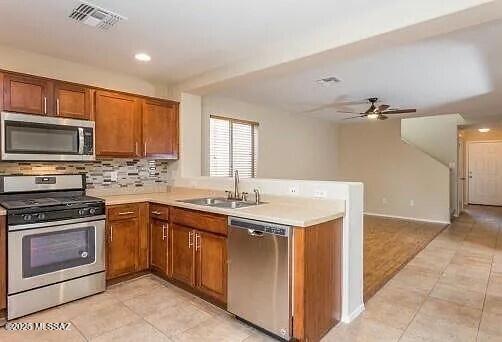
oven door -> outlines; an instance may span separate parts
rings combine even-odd
[[[93,146],[94,142],[94,122],[88,121],[32,115],[21,114],[17,113],[2,112],[1,117],[1,129],[2,135],[1,146],[2,160],[9,160],[94,160],[95,158]]]
[[[105,256],[104,252],[105,236],[105,220],[93,221],[13,231],[8,231],[8,295],[14,294],[23,291],[91,274],[105,270]]]

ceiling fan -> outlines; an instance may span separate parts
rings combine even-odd
[[[373,98],[369,98],[366,100],[370,103],[370,107],[364,112],[359,112],[361,113],[356,112],[346,111],[336,111],[342,113],[358,114],[358,115],[351,117],[343,119],[344,120],[359,118],[366,118],[376,120],[384,120],[389,119],[387,115],[396,114],[412,113],[416,112],[416,109],[404,109],[390,108],[390,106],[386,104],[382,104],[377,106],[378,98],[374,97]]]

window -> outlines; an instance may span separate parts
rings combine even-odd
[[[255,177],[257,166],[256,157],[257,153],[257,131],[258,123],[215,116],[210,116],[210,138],[209,175],[217,177],[231,177],[236,169],[239,171],[239,175],[243,178]]]

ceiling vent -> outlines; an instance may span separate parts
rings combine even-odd
[[[330,77],[323,78],[316,81],[319,84],[325,86],[330,86],[337,83],[341,82],[342,81],[338,78],[334,76],[330,76]]]
[[[73,10],[69,17],[70,18],[77,21],[85,24],[89,26],[98,28],[104,30],[106,30],[113,26],[118,22],[122,20],[127,20],[127,18],[123,16],[105,9],[99,7],[85,2],[80,2]]]

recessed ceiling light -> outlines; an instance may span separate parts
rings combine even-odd
[[[368,114],[367,117],[368,119],[372,119],[373,120],[378,119],[379,115],[380,114],[373,113],[372,114]]]
[[[478,132],[485,133],[490,131],[490,128],[481,128],[477,130],[480,131]]]
[[[144,62],[148,62],[152,59],[151,58],[148,54],[144,53],[138,53],[133,57],[138,60]]]

